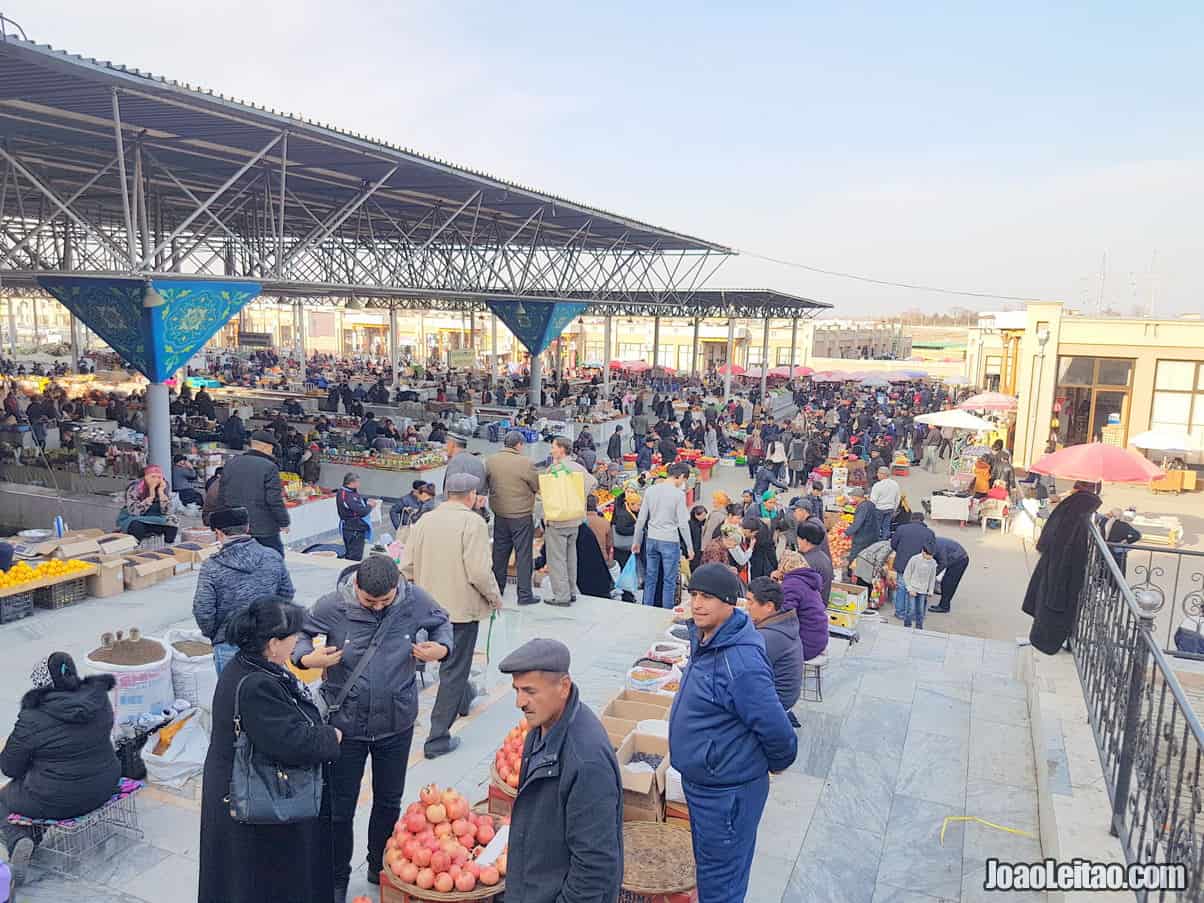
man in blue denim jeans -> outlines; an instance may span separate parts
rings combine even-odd
[[[658,482],[647,490],[638,517],[633,538],[632,553],[638,556],[641,546],[645,546],[646,567],[644,605],[655,605],[659,587],[662,607],[673,608],[678,577],[682,542],[688,559],[694,554],[685,494],[682,488],[690,472],[689,464],[677,463],[669,467],[667,479]]]

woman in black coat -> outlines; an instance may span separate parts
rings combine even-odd
[[[14,812],[36,819],[64,819],[84,815],[102,806],[118,791],[121,769],[110,739],[115,720],[109,696],[116,680],[108,674],[81,679],[70,655],[57,651],[39,664],[30,676],[34,687],[22,698],[19,716],[0,756],[0,769],[13,780],[0,790],[0,831],[8,851],[15,882],[22,878],[35,844],[33,830],[7,823],[7,815]]]
[[[341,735],[336,728],[325,725],[308,691],[286,667],[305,614],[301,607],[274,599],[260,599],[233,617],[227,626],[227,641],[239,645],[239,653],[222,671],[213,700],[212,733],[204,770],[201,822],[198,903],[329,903],[334,894],[329,816],[283,825],[246,825],[232,820],[227,802],[234,759],[234,697],[241,680],[247,678],[240,694],[240,720],[256,751],[267,760],[294,767],[323,764],[338,758]],[[323,791],[323,814],[328,812],[328,789]]]

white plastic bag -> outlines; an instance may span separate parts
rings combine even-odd
[[[629,689],[647,692],[661,692],[664,687],[672,682],[674,692],[680,683],[681,671],[676,665],[663,670],[642,665],[638,665],[628,670],[626,684]]]
[[[164,635],[164,643],[168,646],[171,656],[171,675],[175,698],[185,700],[196,706],[210,709],[217,682],[217,675],[212,654],[200,656],[188,656],[176,649],[174,643],[184,641],[209,642],[198,629],[168,629]]]
[[[182,789],[190,779],[202,773],[209,743],[209,718],[202,709],[193,709],[191,715],[182,716],[188,719],[171,740],[170,744],[161,755],[154,752],[159,742],[160,734],[156,732],[150,735],[142,752],[142,757],[147,769],[148,781],[178,790]]]

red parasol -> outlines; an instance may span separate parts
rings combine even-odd
[[[788,366],[783,365],[774,367],[769,370],[768,375],[772,377],[791,378],[792,376],[803,377],[813,375],[814,371],[808,367],[796,365],[792,368]]]
[[[724,364],[715,371],[721,375],[726,375],[730,371],[733,376],[743,376],[746,372],[745,368],[737,364]]]
[[[1142,456],[1127,449],[1101,443],[1091,443],[1071,446],[1044,456],[1031,466],[1030,470],[1040,473],[1062,478],[1094,482],[1111,482],[1142,483],[1165,476],[1162,471]]]
[[[647,371],[650,367],[649,363],[642,361],[627,361],[621,363],[621,369],[631,372],[636,373]]]

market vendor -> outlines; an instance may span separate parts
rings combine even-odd
[[[198,475],[195,469],[184,454],[173,455],[172,464],[172,484],[173,488],[180,498],[182,504],[199,506],[203,505],[204,497],[197,487],[198,483]]]
[[[344,475],[342,488],[336,493],[336,505],[340,521],[340,531],[344,541],[345,549],[344,558],[356,561],[362,560],[365,540],[371,533],[369,518],[372,509],[378,500],[367,501],[359,493],[360,480],[356,474],[350,472]]]
[[[162,535],[167,543],[173,543],[177,533],[172,500],[162,469],[156,465],[149,465],[144,469],[143,477],[130,483],[126,489],[124,506],[118,514],[116,525],[118,530],[130,534],[140,541],[151,535]]]

